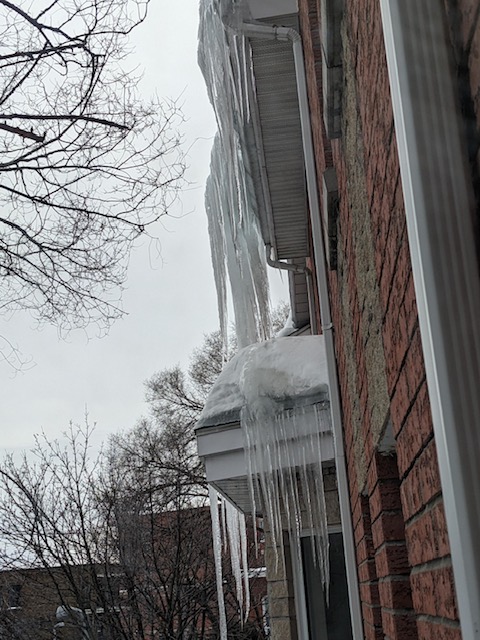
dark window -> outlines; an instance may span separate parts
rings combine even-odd
[[[17,608],[21,606],[21,585],[13,584],[14,585],[9,585],[7,595],[7,604],[8,608]]]
[[[310,537],[302,538],[302,556],[305,586],[305,593],[310,640],[352,640],[352,635],[343,543],[342,533],[331,533],[329,538],[330,582],[328,604],[323,589],[319,568],[314,564]]]

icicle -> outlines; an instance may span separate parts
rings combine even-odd
[[[271,330],[268,283],[265,257],[257,213],[257,205],[245,135],[245,130],[251,116],[248,83],[252,77],[250,46],[244,36],[227,25],[235,25],[239,28],[246,15],[247,5],[215,0],[202,0],[200,7],[199,49],[198,56],[218,125],[218,133],[215,139],[211,159],[211,173],[207,183],[205,198],[211,243],[212,259],[218,299],[221,330],[225,340],[228,326],[226,296],[227,274],[233,293],[233,303],[238,344],[242,347],[270,337]]]
[[[244,622],[248,620],[250,609],[250,591],[249,576],[248,553],[248,545],[246,523],[245,517],[243,513],[239,513],[239,520],[240,540],[243,576],[243,586],[245,599],[244,612]],[[255,516],[253,519],[253,524],[256,538],[256,527]]]
[[[251,400],[242,412],[242,427],[244,431],[251,496],[260,492],[264,514],[270,525],[272,544],[275,551],[277,566],[280,558],[284,561],[283,528],[288,530],[291,545],[300,560],[301,557],[301,535],[304,530],[310,531],[313,556],[320,570],[324,586],[327,592],[329,580],[328,549],[328,537],[322,463],[322,434],[330,428],[328,402],[284,411],[280,405],[276,406],[267,397]]]
[[[216,574],[217,594],[219,613],[220,640],[227,640],[227,627],[223,587],[222,556],[222,545],[218,507],[218,495],[215,489],[209,484],[209,493],[213,540],[213,548]]]
[[[241,549],[239,525],[239,512],[232,504],[225,501],[226,505],[227,523],[230,555],[232,570],[236,585],[236,594],[240,609],[241,618],[243,619],[243,587],[242,578],[241,555]]]
[[[222,518],[221,523],[221,529],[223,533],[223,548],[227,550],[228,544],[227,518],[227,502],[221,494],[217,494],[220,501],[221,514]]]
[[[225,604],[223,590],[222,553],[229,551],[232,570],[236,586],[236,595],[240,611],[240,617],[242,621],[247,620],[250,608],[249,574],[248,561],[248,550],[245,517],[228,501],[224,497],[217,493],[213,487],[209,486],[209,492],[211,513],[217,588],[221,633],[221,640],[226,640],[226,619]]]

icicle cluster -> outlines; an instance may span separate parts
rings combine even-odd
[[[277,564],[280,556],[284,560],[283,531],[288,530],[291,544],[301,562],[301,535],[304,530],[309,530],[313,556],[320,569],[324,588],[328,592],[329,576],[327,520],[322,465],[322,434],[331,430],[329,404],[324,403],[287,410],[274,409],[271,402],[246,405],[242,414],[242,424],[246,441],[247,465],[252,503],[255,509],[263,513],[268,522]],[[262,504],[255,504],[259,499]]]
[[[227,640],[227,627],[223,583],[222,557],[229,552],[232,570],[236,585],[236,595],[240,610],[241,619],[247,621],[250,609],[250,599],[246,526],[244,514],[240,512],[211,486],[209,486],[209,494],[212,525],[214,556],[216,572],[217,594],[219,609],[220,631],[220,640]]]
[[[207,182],[205,199],[222,334],[226,340],[228,322],[227,305],[227,276],[231,286],[238,344],[242,347],[269,338],[271,333],[265,251],[259,227],[257,205],[247,149],[246,134],[250,119],[249,92],[248,87],[252,85],[250,54],[246,39],[232,27],[245,19],[245,3],[230,0],[203,0],[200,5],[199,63],[204,75],[210,99],[216,115],[218,130],[211,155],[211,172]]]

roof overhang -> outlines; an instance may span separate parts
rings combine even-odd
[[[248,472],[249,465],[245,445],[245,438],[239,421],[229,424],[204,427],[199,427],[196,431],[198,453],[205,466],[207,482],[212,485],[226,498],[244,513],[252,513],[252,504],[250,482]],[[302,421],[305,426],[302,434],[296,433],[289,438],[281,441],[282,446],[288,447],[288,456],[292,467],[300,467],[305,464],[318,464],[318,453],[306,444],[312,432],[316,433],[321,429],[321,460],[323,464],[331,464],[334,459],[334,445],[332,432],[323,422],[323,429],[316,417],[315,405],[312,404],[304,409],[309,416],[308,420]],[[261,496],[255,495],[255,505],[258,516],[262,514],[262,503]],[[321,410],[329,412],[329,405],[324,403]]]
[[[243,349],[227,363],[211,390],[196,429],[198,453],[205,465],[207,481],[242,511],[252,511],[248,469],[254,469],[259,475],[312,464],[329,463],[335,458],[331,428],[325,346],[323,335],[278,338],[249,346]],[[261,496],[255,496],[256,511],[261,511]],[[268,449],[270,453],[267,464],[261,454]],[[254,451],[255,461],[249,460],[250,451]],[[319,442],[319,447],[312,446],[313,441]]]
[[[273,255],[276,260],[289,262],[305,268],[305,258],[311,254],[308,238],[309,226],[309,217],[301,123],[294,55],[292,42],[249,36],[247,26],[247,35],[251,50],[253,73],[253,84],[250,88],[251,122],[246,133],[246,139],[258,209],[261,231],[265,244],[273,249]],[[306,275],[292,272],[289,276],[290,301],[294,326],[300,328],[308,325],[311,320]],[[298,15],[279,15],[280,2],[269,2],[271,10],[275,9],[276,14],[266,13],[263,22],[298,29]],[[292,2],[288,2],[291,11],[297,11]]]
[[[259,19],[291,13],[296,13],[298,10],[298,5],[297,0],[247,0],[247,1],[251,15],[254,19]]]
[[[252,122],[253,131],[247,132],[248,151],[251,163],[257,200],[259,204],[258,214],[265,244],[273,246],[276,259],[297,261],[309,255],[308,236],[308,208],[302,135],[294,56],[292,42],[254,37],[247,35],[251,48],[254,84],[251,88]],[[281,16],[277,14],[264,22],[298,29],[298,19],[296,15]]]

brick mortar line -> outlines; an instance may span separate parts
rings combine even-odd
[[[405,528],[406,528],[415,523],[422,518],[428,513],[434,509],[439,505],[437,504],[443,504],[443,494],[441,493],[436,496],[429,502],[427,503],[421,511],[415,514],[410,518],[405,521]]]
[[[415,610],[412,608],[398,608],[382,607],[382,611],[393,614],[406,615],[412,616],[412,615],[416,617],[415,614]]]
[[[378,584],[387,584],[395,582],[402,582],[409,581],[410,578],[409,574],[396,574],[394,575],[390,575],[383,577],[379,578],[378,582],[380,583]]]
[[[430,571],[435,571],[441,569],[448,568],[452,567],[451,556],[449,555],[441,558],[437,558],[425,563],[413,566],[410,573],[411,577]]]
[[[403,513],[400,505],[398,508],[394,509],[385,509],[380,511],[379,513],[371,523],[372,527],[382,515],[403,515]],[[376,487],[377,485],[375,485],[375,489]],[[378,484],[378,480],[377,483]]]
[[[444,617],[427,615],[428,614],[420,614],[416,617],[418,622],[430,622],[455,629],[460,628],[460,623]]]
[[[406,543],[405,539],[399,539],[401,540],[384,541],[379,547],[375,548],[375,557],[380,553],[382,552],[384,548],[389,547],[405,547],[406,549]]]
[[[411,464],[404,470],[401,478],[400,479],[400,485],[402,485],[406,478],[412,470],[416,463],[424,452],[428,446],[434,439],[434,433],[432,429],[429,436],[425,442],[421,450],[419,450],[411,462]],[[425,377],[424,377],[415,394],[414,398],[408,411],[405,417],[404,423],[402,427],[395,438],[395,442],[400,434],[404,427],[407,419],[411,412],[413,406],[419,393],[421,387],[425,381]]]

